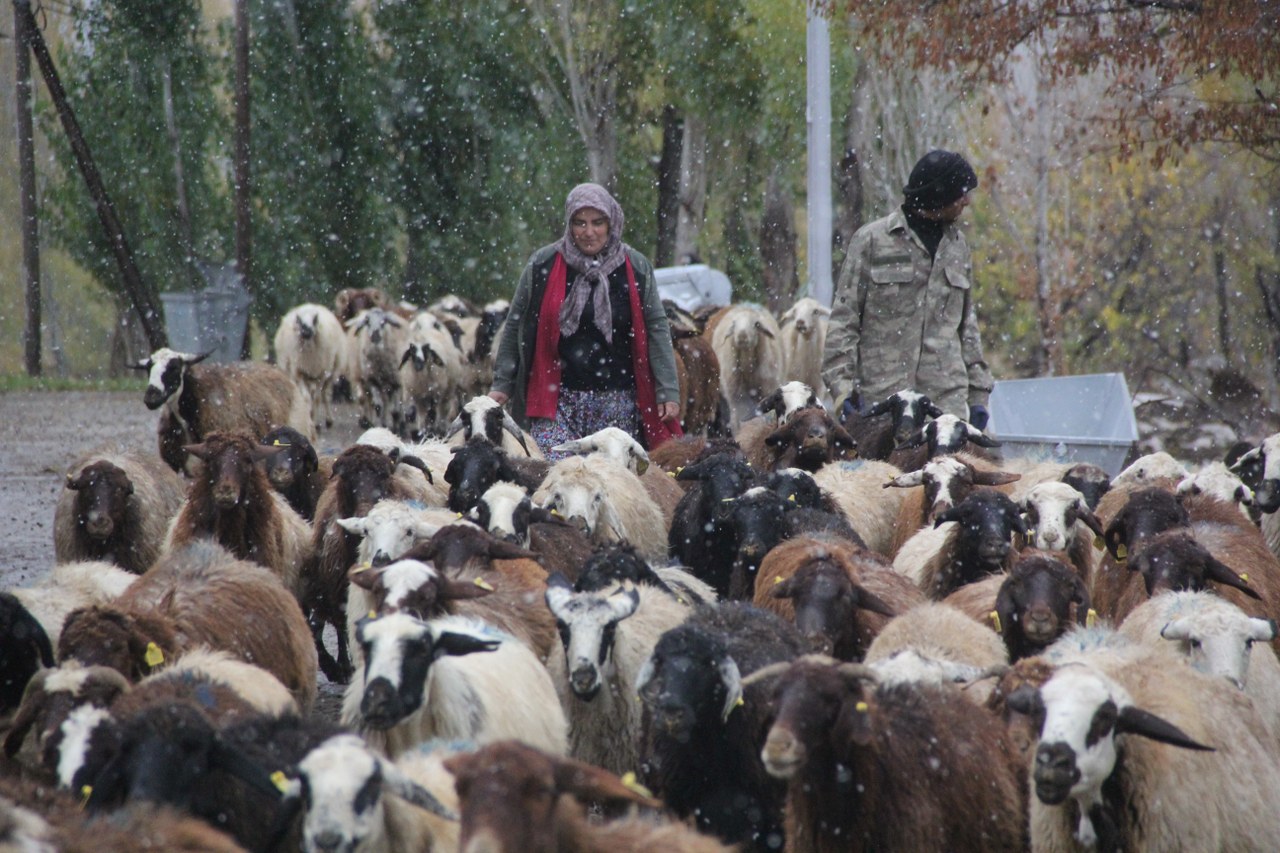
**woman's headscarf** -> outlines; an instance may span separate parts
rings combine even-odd
[[[594,310],[594,322],[608,343],[612,343],[613,330],[611,304],[607,279],[612,272],[624,264],[626,256],[622,235],[624,217],[620,205],[604,187],[592,182],[576,185],[568,194],[565,207],[565,232],[557,247],[568,267],[578,273],[569,286],[560,313],[561,336],[569,336],[577,332],[586,303],[591,300]],[[574,214],[585,208],[593,208],[601,211],[609,219],[609,234],[604,247],[599,254],[593,257],[585,255],[575,244],[571,231],[571,221]]]

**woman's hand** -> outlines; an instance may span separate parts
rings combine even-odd
[[[675,402],[662,402],[657,404],[657,411],[661,420],[665,421],[676,420],[679,416],[679,404]]]

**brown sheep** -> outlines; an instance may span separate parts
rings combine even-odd
[[[224,547],[236,558],[255,562],[271,571],[287,589],[296,595],[300,592],[300,569],[311,557],[311,532],[305,521],[289,505],[286,499],[271,488],[266,475],[258,463],[283,449],[256,444],[247,434],[212,433],[203,444],[185,446],[186,451],[205,463],[198,477],[192,482],[187,500],[172,523],[165,549],[171,551],[198,539],[212,539]]]
[[[78,460],[67,475],[65,490],[59,497],[54,517],[54,550],[57,563],[93,560],[111,562],[135,574],[144,573],[160,554],[168,525],[179,509],[185,496],[186,486],[181,477],[156,456],[135,451],[92,453]]]
[[[768,454],[765,470],[773,471],[793,467],[813,473],[832,462],[856,458],[856,444],[852,437],[822,408],[803,408],[791,414],[785,425],[779,427],[765,437],[764,444]]]
[[[720,398],[720,367],[718,358],[709,343],[699,335],[683,336],[675,334],[673,329],[673,348],[675,355],[682,404],[681,417],[682,427],[686,433],[704,434],[715,421]]]
[[[144,396],[144,405],[153,410],[164,407],[158,424],[159,454],[170,467],[182,474],[189,462],[183,445],[202,442],[213,432],[248,432],[257,441],[276,425],[289,425],[314,442],[316,436],[305,393],[277,366],[253,362],[206,365],[200,364],[208,355],[193,355],[162,348],[134,367],[149,372],[149,383]]]
[[[874,638],[893,616],[925,601],[923,593],[907,579],[893,571],[887,560],[873,552],[832,540],[800,537],[780,543],[765,556],[755,582],[753,605],[773,612],[796,624],[804,635],[822,651],[843,660],[859,659]]]
[[[270,572],[252,563],[237,560],[214,542],[197,541],[164,556],[113,605],[76,610],[68,618],[59,641],[60,663],[75,659],[84,664],[110,666],[134,682],[174,657],[202,645],[222,651],[266,669],[292,692],[302,709],[310,709],[316,691],[316,654],[298,603]]]

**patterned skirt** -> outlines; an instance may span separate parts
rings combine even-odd
[[[575,391],[562,388],[559,393],[556,420],[537,418],[531,420],[531,434],[548,460],[556,461],[574,454],[563,452],[551,452],[552,447],[591,434],[607,427],[620,428],[640,441],[641,424],[634,391]]]

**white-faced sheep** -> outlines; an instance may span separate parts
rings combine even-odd
[[[732,414],[731,426],[735,431],[742,422],[749,418],[757,403],[767,394],[782,383],[784,358],[777,321],[769,311],[761,306],[744,303],[730,306],[705,333],[720,363],[721,392],[730,405]]]
[[[58,563],[86,560],[101,560],[114,563],[135,574],[145,572],[159,555],[168,525],[185,498],[186,486],[181,477],[155,455],[123,451],[92,453],[75,462],[67,475],[64,492],[59,496],[54,516],[54,553]]]
[[[148,371],[149,379],[144,398],[145,405],[152,410],[164,407],[158,426],[159,456],[179,474],[186,470],[188,460],[183,445],[201,442],[211,433],[219,431],[247,431],[258,440],[276,425],[289,425],[313,441],[316,437],[305,392],[276,366],[253,362],[207,365],[200,364],[208,355],[194,355],[161,348],[133,367]]]
[[[634,785],[589,764],[546,754],[520,743],[509,741],[489,745],[473,753],[458,754],[444,763],[453,774],[463,813],[459,850],[499,853],[610,853],[614,851],[671,851],[675,853],[727,853],[731,848],[697,833],[682,823],[663,818],[638,815],[612,820],[588,819],[586,804],[603,804],[611,810],[620,805],[638,805],[654,809],[661,805]]]
[[[360,730],[371,744],[393,758],[415,745],[434,738],[465,739],[481,743],[513,737],[561,755],[566,751],[566,719],[548,671],[524,644],[480,621],[461,617],[445,617],[424,622],[401,612],[361,621],[358,635],[367,652],[363,675],[347,688],[342,711],[343,722]]]
[[[814,480],[823,491],[829,493],[868,548],[887,556],[892,547],[895,525],[905,495],[899,491],[882,489],[885,483],[900,475],[902,471],[889,463],[871,460],[857,460],[848,462],[834,462],[824,466],[813,474]]]
[[[1014,691],[1005,700],[1012,709],[1041,721],[1033,769],[1034,796],[1030,810],[1031,850],[1064,851],[1095,847],[1106,850],[1247,850],[1268,848],[1280,830],[1280,813],[1272,807],[1273,792],[1280,783],[1280,760],[1272,737],[1249,696],[1222,685],[1221,679],[1197,672],[1166,653],[1113,655],[1102,650],[1080,654],[1069,666],[1060,666],[1038,690],[1030,685]]]
[[[1071,563],[1087,587],[1091,587],[1097,560],[1096,542],[1100,543],[1104,533],[1102,524],[1089,507],[1085,496],[1065,482],[1042,482],[1033,487],[1020,501],[1026,516],[1028,545],[1044,550],[1059,550],[1067,552]]]
[[[631,542],[647,560],[664,561],[667,555],[667,529],[661,509],[649,494],[638,477],[629,470],[611,463],[597,463],[578,457],[568,457],[554,464],[533,497],[534,502],[582,526],[594,542],[605,543],[620,541]]]
[[[758,403],[757,408],[758,415],[772,414],[778,427],[785,425],[796,412],[808,408],[827,410],[810,385],[801,381],[793,380],[783,384]],[[741,440],[741,430],[738,438]]]
[[[473,508],[483,493],[496,482],[503,480],[517,484],[528,492],[533,492],[540,486],[550,468],[550,463],[543,459],[533,459],[511,454],[481,435],[470,437],[464,445],[452,447],[450,459],[445,470],[444,479],[449,489],[446,505],[456,512],[465,512]]]
[[[472,398],[464,404],[461,412],[450,425],[445,437],[447,441],[456,445],[465,443],[475,435],[484,435],[492,443],[512,455],[521,454],[528,457],[543,458],[543,454],[532,437],[522,430],[503,406],[486,395]]]
[[[664,471],[656,466],[651,466],[648,454],[636,439],[624,431],[615,427],[608,427],[597,432],[552,448],[555,452],[566,452],[608,460],[621,465],[637,475],[648,492],[662,511],[666,526],[670,526],[676,508],[685,491]]]
[[[913,471],[920,467],[929,459],[966,450],[968,443],[980,448],[994,448],[1000,446],[1000,442],[987,435],[959,417],[949,414],[944,414],[925,424],[912,438],[896,447],[887,460],[904,471]]]
[[[1253,491],[1236,474],[1229,470],[1224,463],[1215,461],[1183,478],[1177,485],[1176,492],[1179,496],[1204,494],[1225,502],[1237,505],[1244,517],[1252,520]]]
[[[552,575],[546,594],[547,605],[556,619],[563,643],[570,695],[566,697],[566,708],[570,729],[570,756],[617,773],[633,772],[638,768],[642,707],[634,693],[637,676],[662,634],[685,620],[690,608],[678,602],[673,594],[650,586],[619,585],[596,591],[575,591],[563,577]]]
[[[1025,818],[1025,772],[1002,724],[949,685],[882,682],[872,668],[809,655],[796,661],[763,668],[746,680],[748,684],[761,683],[775,711],[761,754],[770,775],[787,781],[786,818],[787,850],[801,853],[872,850],[1026,850],[1027,838]]]
[[[929,419],[943,416],[944,412],[925,395],[908,389],[903,389],[872,405],[863,413],[854,412],[846,418],[844,412],[840,413],[843,424],[857,442],[861,459],[888,460],[895,449],[919,434]]]
[[[69,615],[59,641],[59,661],[75,659],[84,663],[111,666],[133,681],[148,674],[166,660],[201,645],[221,650],[268,670],[291,690],[302,708],[309,709],[315,694],[316,657],[306,624],[295,599],[270,572],[254,564],[237,560],[214,542],[197,541],[165,556],[111,605],[80,609]]]
[[[335,736],[315,747],[297,764],[296,773],[285,786],[282,809],[287,816],[295,811],[303,811],[302,849],[308,853],[326,853],[337,850],[353,853],[439,853],[458,849],[458,806],[451,776],[442,764],[454,752],[410,750],[393,763],[372,750],[360,737],[346,734]]]
[[[558,572],[574,580],[593,552],[593,544],[584,532],[561,517],[533,504],[531,498],[523,488],[514,484],[499,481],[487,489],[472,510],[472,517],[478,525],[496,537],[528,549],[535,554],[538,561],[549,573]]]
[[[1254,507],[1261,512],[1261,529],[1268,547],[1273,554],[1280,555],[1280,503],[1280,432],[1266,438],[1259,445],[1240,455],[1236,461],[1230,465],[1230,470],[1242,475],[1247,472],[1251,478],[1256,478],[1258,482],[1254,489]]]
[[[828,395],[821,373],[827,326],[831,310],[811,297],[805,297],[796,301],[780,318],[780,338],[785,360],[783,375],[808,384],[819,399]]]
[[[399,429],[399,401],[401,384],[399,364],[405,349],[406,321],[391,312],[378,308],[370,308],[345,323],[348,336],[352,339],[355,358],[353,374],[355,382],[362,390],[360,424],[363,429],[376,424],[387,428],[389,414],[395,429]]]
[[[310,401],[310,412],[313,424],[331,427],[333,423],[331,395],[333,382],[343,369],[348,346],[342,324],[331,310],[324,306],[312,303],[304,303],[289,310],[283,317],[275,334],[273,343],[277,363],[291,379],[305,390]]]
[[[460,404],[460,384],[463,380],[463,356],[455,345],[449,332],[431,312],[422,312],[410,323],[399,364],[401,386],[404,399],[404,430],[418,440],[430,433],[443,435],[448,425],[457,415]]]
[[[1112,478],[1111,487],[1115,488],[1123,486],[1149,487],[1166,480],[1180,481],[1190,473],[1183,464],[1164,451],[1160,451],[1140,457]]]

